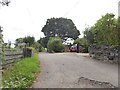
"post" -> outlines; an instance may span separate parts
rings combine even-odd
[[[79,42],[77,45],[77,53],[79,53]]]
[[[26,49],[27,45],[26,43],[25,45],[25,49],[24,47],[25,53],[24,57],[27,57],[27,47]]]
[[[2,32],[2,27],[0,25],[0,70],[2,67],[2,63],[4,60],[4,44]]]
[[[2,31],[0,26],[0,69],[2,69],[2,60],[3,56],[2,53],[3,55],[2,48]]]
[[[118,68],[120,68],[120,45],[118,48]],[[120,17],[120,0],[118,3],[118,20],[119,20]],[[120,77],[118,77],[118,88],[120,88]],[[118,32],[119,34],[120,30],[120,27],[118,26]],[[120,36],[118,35],[119,36],[118,39],[118,43],[120,41],[120,39],[119,41]],[[120,73],[120,70],[118,70],[118,73]],[[118,23],[119,26],[119,21],[118,22]],[[119,43],[119,44],[120,44],[120,43]]]
[[[2,27],[0,25],[0,89],[2,86],[2,63],[4,59],[4,50],[3,52],[4,48],[4,44],[2,32]]]

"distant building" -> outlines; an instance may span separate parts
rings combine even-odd
[[[118,16],[120,16],[120,0],[118,3]]]

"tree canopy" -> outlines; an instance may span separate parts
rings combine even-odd
[[[118,45],[119,42],[117,41],[119,40],[118,37],[119,36],[118,33],[119,29],[118,28],[119,25],[118,24],[119,20],[115,18],[115,15],[111,13],[109,14],[108,12],[107,14],[103,16],[98,20],[97,21],[92,27],[85,28],[87,29],[85,30],[84,34],[87,39],[89,44],[105,45]]]
[[[16,44],[15,44],[17,48],[18,44],[24,43],[29,44],[28,46],[30,46],[34,44],[35,43],[35,39],[32,35],[32,37],[30,36],[26,36],[28,37],[21,38],[17,38],[15,41]]]
[[[36,39],[32,36],[33,37],[30,36],[26,36],[28,37],[23,38],[23,42],[30,44],[28,45],[30,46],[34,44],[35,40]]]
[[[41,44],[44,48],[47,48],[47,44],[49,39],[49,37],[42,37],[44,38],[40,38],[37,42]]]
[[[0,4],[4,5],[9,6],[10,0],[2,0],[0,3]]]
[[[53,37],[57,36],[64,40],[68,39],[66,38],[71,38],[75,39],[78,38],[79,34],[80,35],[79,29],[78,31],[75,25],[71,19],[61,18],[50,18],[52,19],[47,19],[46,25],[42,28],[42,31],[46,37]]]
[[[74,42],[74,44],[84,45],[84,46],[88,45],[87,40],[84,36],[83,38],[77,38]]]

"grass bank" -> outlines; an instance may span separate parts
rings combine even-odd
[[[20,61],[16,63],[15,64],[15,65],[6,70],[3,75],[2,80],[2,85],[3,87],[1,88],[27,88],[32,84],[36,77],[36,75],[40,70],[39,66],[40,64],[39,60],[38,59],[38,54],[36,54],[31,58],[27,58],[23,59]]]

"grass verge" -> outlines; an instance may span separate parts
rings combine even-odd
[[[3,74],[2,79],[2,88],[27,88],[32,84],[36,77],[36,74],[40,71],[39,68],[40,63],[38,59],[38,54],[35,54],[33,57],[29,58],[22,59],[22,60],[16,63],[15,64],[15,65],[6,70]]]

